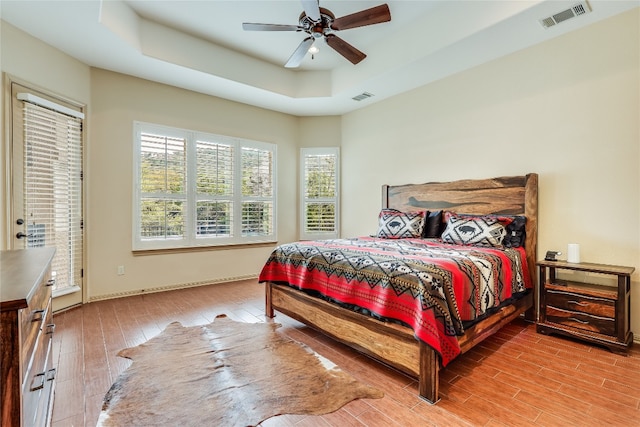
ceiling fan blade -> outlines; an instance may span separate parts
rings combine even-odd
[[[333,34],[327,34],[325,38],[328,45],[352,63],[357,64],[366,58],[366,54],[360,51],[342,39],[338,37]]]
[[[387,4],[378,6],[348,15],[334,19],[331,25],[332,30],[343,30],[390,21],[391,19],[390,11]]]
[[[309,49],[313,44],[315,40],[313,37],[308,37],[303,40],[293,53],[285,65],[285,68],[297,68],[300,64],[304,58]]]
[[[320,15],[320,11],[318,3],[318,0],[300,0],[304,11],[307,17],[309,17],[312,21],[316,22],[320,21],[321,16]]]
[[[272,24],[254,23],[242,23],[243,30],[248,31],[299,31],[303,29],[300,26],[294,25]]]

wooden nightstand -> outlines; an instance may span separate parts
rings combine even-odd
[[[626,354],[633,340],[633,334],[630,329],[630,299],[631,275],[635,269],[630,267],[588,263],[570,263],[563,261],[543,261],[538,261],[540,290],[537,332],[545,334],[556,333],[574,337],[605,346],[615,353]],[[561,280],[556,277],[557,270],[567,270],[604,275],[617,276],[617,287],[584,283],[577,281]]]

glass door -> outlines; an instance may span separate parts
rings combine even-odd
[[[13,83],[12,90],[12,242],[13,248],[56,247],[56,254],[52,263],[52,272],[56,281],[53,290],[54,298],[69,294],[67,305],[82,303],[83,261],[83,222],[82,129],[84,116],[82,112],[45,97],[34,91]]]

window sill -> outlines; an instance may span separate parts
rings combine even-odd
[[[82,289],[78,286],[74,285],[75,286],[71,286],[63,288],[58,290],[54,290],[52,293],[52,298],[55,298],[74,293],[82,291],[80,290]]]
[[[220,245],[173,248],[147,249],[139,250],[132,250],[133,255],[136,256],[156,255],[163,254],[188,253],[197,252],[204,252],[234,249],[243,249],[261,247],[267,247],[276,245],[278,241],[269,241],[265,242],[238,244]]]

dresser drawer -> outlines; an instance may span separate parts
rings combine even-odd
[[[49,303],[47,310],[48,315],[41,321],[43,325],[42,329],[38,328],[36,339],[34,343],[33,352],[25,359],[25,374],[23,377],[23,391],[28,391],[40,383],[38,374],[45,372],[47,368],[48,357],[50,353],[50,345],[51,345],[54,327],[52,323],[51,308]]]
[[[577,329],[598,333],[606,335],[615,336],[616,332],[616,323],[614,318],[604,317],[597,316],[573,310],[566,310],[547,305],[545,312],[547,322],[568,326]]]
[[[546,291],[546,305],[565,310],[594,315],[595,316],[615,319],[616,300],[589,296],[586,295],[550,289]]]
[[[29,361],[37,343],[39,334],[47,329],[47,325],[52,322],[51,291],[51,286],[47,286],[47,282],[51,279],[51,275],[45,275],[43,282],[36,289],[28,307],[20,311],[20,333],[22,342],[21,351],[21,360],[25,361]],[[29,363],[24,363],[22,370],[23,378],[26,372],[29,367]]]
[[[50,326],[39,332],[30,365],[27,370],[22,387],[24,425],[37,426],[44,425],[48,417],[49,401],[51,397],[50,392],[55,375],[53,364],[52,344],[53,328],[49,322]]]

